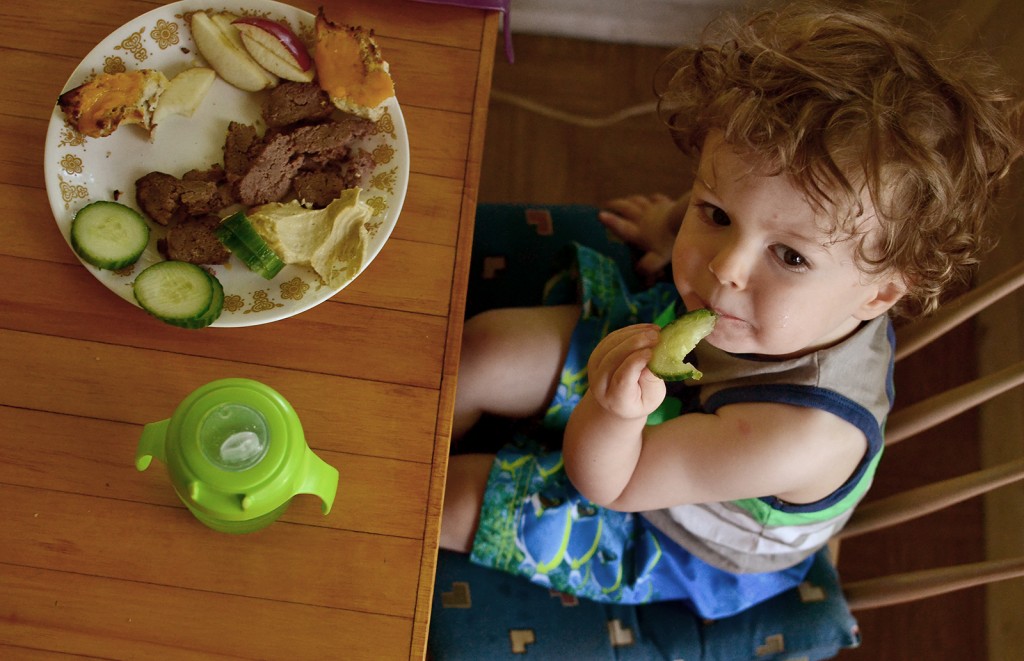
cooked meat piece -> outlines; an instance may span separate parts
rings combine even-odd
[[[220,183],[226,180],[226,173],[223,166],[215,164],[205,170],[193,169],[184,173],[181,178],[187,181],[208,181],[214,183]]]
[[[198,216],[217,212],[226,206],[223,202],[220,191],[216,183],[206,181],[184,180],[181,182],[180,203],[183,211],[190,216]]]
[[[201,181],[210,182],[216,185],[220,198],[218,206],[211,208],[211,212],[219,211],[235,203],[234,194],[231,187],[228,182],[226,172],[220,164],[216,164],[205,170],[194,169],[187,172],[182,175],[182,180],[187,181]]]
[[[289,132],[294,145],[294,150],[306,156],[316,156],[324,162],[342,158],[347,154],[348,150],[354,139],[345,123],[335,122],[328,122],[320,124],[298,127]]]
[[[247,171],[235,183],[235,193],[237,198],[243,205],[252,206],[281,200],[290,190],[292,181],[302,164],[302,155],[295,152],[293,141],[289,134],[278,134],[261,146]]]
[[[344,174],[340,168],[300,172],[295,178],[293,184],[297,199],[305,205],[316,207],[324,207],[339,196],[346,187]]]
[[[325,120],[330,116],[334,108],[327,93],[322,90],[318,84],[286,81],[280,84],[269,92],[262,110],[263,119],[268,127],[282,127],[298,123]]]
[[[321,169],[303,170],[296,175],[293,184],[296,197],[305,204],[318,208],[326,206],[339,197],[344,190],[357,187],[366,187],[366,181],[369,174],[377,166],[371,154],[361,150],[356,155],[346,159],[330,163]]]
[[[172,175],[156,171],[145,175],[136,181],[136,199],[139,206],[144,213],[156,222],[162,225],[167,225],[177,216],[180,205],[180,191],[181,181]]]
[[[162,172],[157,171],[146,174],[136,181],[136,199],[143,212],[161,225],[166,225],[189,216],[197,216],[216,212],[227,206],[221,192],[216,183],[198,180],[184,180]]]
[[[327,164],[320,168],[302,171],[294,178],[295,195],[305,204],[314,207],[326,207],[337,199],[345,189],[367,186],[367,180],[377,165],[370,152],[360,150],[355,155],[343,160]]]
[[[223,264],[228,261],[230,254],[215,234],[215,229],[221,222],[219,217],[214,214],[175,222],[169,226],[164,244],[165,253],[169,259],[190,262],[196,264]]]
[[[291,190],[292,181],[301,169],[321,169],[346,157],[353,141],[365,134],[366,120],[353,120],[343,122],[327,122],[310,125],[303,125],[285,130],[269,132],[262,145],[256,148],[249,169],[234,183],[237,200],[248,207],[282,200]]]
[[[232,187],[232,199],[246,206],[252,206],[284,200],[293,190],[293,180],[300,171],[334,170],[339,168],[339,163],[348,158],[351,145],[374,131],[376,126],[368,120],[350,116],[337,120],[309,122],[329,115],[332,111],[321,90],[314,84],[283,83],[269,93],[269,98],[264,107],[264,118],[269,128],[261,138],[253,126],[233,122],[229,124],[224,147],[224,167],[227,180]],[[314,189],[334,188],[333,175],[327,174],[303,185],[305,191],[312,195]],[[315,197],[322,200],[322,193],[316,193]],[[343,178],[354,179],[343,174]]]
[[[228,129],[224,147],[224,168],[229,180],[243,176],[250,167],[254,151],[261,141],[254,126],[231,122]]]
[[[370,175],[377,165],[371,153],[361,150],[345,161],[345,180],[346,184],[345,188],[362,187],[366,189]]]

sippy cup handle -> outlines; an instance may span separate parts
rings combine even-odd
[[[330,512],[335,498],[339,479],[339,474],[336,468],[326,462],[307,447],[305,453],[303,469],[304,473],[302,481],[297,490],[296,494],[308,494],[318,496],[322,501],[322,512],[325,516]]]
[[[167,419],[145,425],[139,443],[136,455],[135,465],[138,471],[145,471],[150,464],[153,457],[165,462],[165,444],[167,429],[171,420]]]

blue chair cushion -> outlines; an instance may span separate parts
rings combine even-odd
[[[467,295],[467,317],[491,308],[539,305],[545,297],[545,290],[551,278],[569,255],[567,245],[576,241],[613,258],[619,265],[628,286],[635,290],[641,286],[633,271],[633,251],[608,233],[597,219],[597,209],[591,206],[573,205],[551,206],[516,205],[483,205],[478,205]],[[561,298],[573,298],[574,292],[564,292]]]
[[[601,604],[550,591],[519,577],[471,564],[466,555],[442,551],[439,557],[428,645],[428,658],[443,661],[515,660],[520,658],[560,661],[579,659],[638,661],[670,661],[815,660],[832,658],[844,648],[856,647],[860,640],[856,622],[842,597],[838,577],[826,551],[819,552],[803,585],[730,618],[704,622],[679,602],[662,602],[637,606]]]

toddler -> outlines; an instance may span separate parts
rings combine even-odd
[[[658,107],[678,145],[698,160],[691,192],[676,204],[662,196],[618,201],[605,220],[622,235],[649,250],[641,265],[651,271],[670,260],[672,280],[639,292],[628,291],[612,260],[576,244],[572,271],[581,296],[578,303],[486,311],[466,324],[456,402],[454,436],[459,438],[485,414],[518,418],[541,417],[563,447],[541,444],[550,434],[518,435],[496,455],[462,454],[451,457],[441,538],[443,547],[472,553],[472,560],[584,598],[629,603],[684,599],[705,619],[731,615],[800,583],[816,552],[841,528],[868,489],[882,453],[884,424],[892,404],[893,336],[891,314],[915,316],[934,310],[944,289],[967,280],[983,244],[981,229],[998,184],[1021,149],[1010,97],[983,65],[934,56],[924,42],[874,13],[813,4],[760,13],[717,38],[673,53]],[[701,381],[665,384],[646,367],[663,325],[681,313],[701,307],[718,313],[717,326],[691,356],[704,375]]]

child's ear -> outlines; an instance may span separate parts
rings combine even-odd
[[[876,284],[876,289],[874,297],[864,302],[854,314],[855,318],[862,320],[874,319],[887,311],[905,295],[907,287],[902,278],[886,276],[880,279]]]

